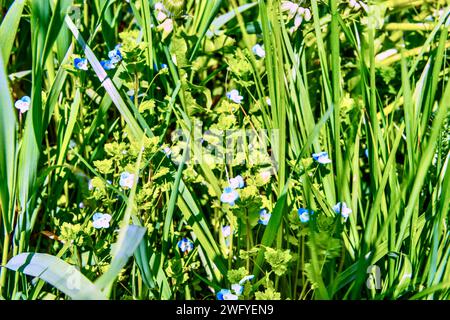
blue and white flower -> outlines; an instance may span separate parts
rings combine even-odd
[[[221,289],[217,294],[216,296],[218,300],[238,300],[238,296],[234,294],[232,294],[230,290],[226,289]]]
[[[86,58],[75,58],[74,61],[74,67],[78,70],[84,70],[84,71],[88,70],[88,62]]]
[[[26,112],[30,109],[31,103],[31,99],[29,96],[25,96],[15,102],[15,107],[19,110],[20,114],[22,114]]]
[[[232,90],[226,94],[226,97],[231,100],[235,103],[240,104],[242,101],[243,99],[243,95],[242,97],[237,89],[234,89]]]
[[[128,172],[123,172],[120,177],[119,185],[124,189],[130,189],[133,187],[135,180],[135,175]]]
[[[314,153],[312,156],[314,160],[321,164],[328,164],[332,162],[329,158],[328,153],[326,152],[321,152],[317,153]]]
[[[192,250],[193,250],[194,246],[192,242],[188,239],[187,238],[183,238],[179,241],[178,241],[177,245],[183,253],[188,252]]]
[[[110,70],[115,69],[116,66],[109,60],[102,60],[100,63],[102,67],[106,70]]]
[[[243,179],[242,176],[239,175],[233,178],[229,179],[229,187],[231,187],[233,189],[243,188],[245,184]]]
[[[235,202],[239,197],[239,195],[237,191],[230,187],[225,187],[220,199],[223,203],[227,203],[232,206],[234,206]]]
[[[267,225],[271,217],[271,213],[268,213],[266,209],[261,209],[259,213],[260,217],[258,221],[258,223],[263,225]]]
[[[302,223],[306,223],[309,222],[310,219],[310,215],[312,215],[314,211],[303,208],[299,208],[298,211],[299,218]]]
[[[112,50],[108,53],[108,58],[109,58],[111,63],[115,65],[119,63],[123,58],[121,53],[120,50],[121,45],[119,44]]]
[[[97,212],[97,213],[94,214],[93,219],[93,227],[96,229],[105,229],[110,227],[110,222],[112,218],[111,215]]]
[[[337,214],[341,214],[344,219],[347,220],[350,214],[351,212],[352,214],[352,209],[348,207],[346,203],[344,202],[338,202],[337,204],[333,206],[333,211]]]

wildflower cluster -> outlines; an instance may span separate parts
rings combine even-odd
[[[162,2],[158,2],[154,4],[154,8],[156,16],[156,20],[158,21],[159,25],[157,26],[157,30],[163,32],[162,34],[162,38],[164,39],[168,37],[172,32],[174,27],[174,22],[172,18],[171,19],[172,14],[169,10],[168,11]]]
[[[311,20],[312,16],[310,9],[300,6],[300,4],[290,1],[281,1],[281,11],[287,13],[287,20],[289,21],[293,20],[293,25],[289,29],[290,33],[295,33],[301,25],[303,21],[307,22]]]

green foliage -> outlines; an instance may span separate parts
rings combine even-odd
[[[242,267],[236,270],[229,270],[227,276],[228,281],[233,284],[235,283],[239,283],[239,281],[245,277],[248,273],[245,267]]]
[[[273,271],[276,275],[281,276],[286,273],[288,269],[288,265],[292,258],[292,255],[290,254],[290,250],[278,250],[270,248],[266,248],[266,252],[265,250],[264,256],[267,262],[271,267]]]
[[[360,6],[344,1],[229,1],[179,0],[149,1],[13,0],[0,3],[0,52],[0,238],[1,260],[0,299],[212,299],[223,288],[245,299],[449,299],[450,295],[450,245],[448,229],[450,174],[448,168],[450,154],[448,32],[449,11],[445,1],[356,1]],[[64,279],[69,269],[87,288],[77,293]],[[377,271],[382,285],[376,288],[366,284]],[[23,103],[23,96],[30,96],[29,110],[19,110]],[[299,218],[299,207],[309,211],[309,219]],[[29,276],[41,278],[36,284]]]
[[[274,291],[274,289],[272,288],[267,288],[264,292],[260,292],[262,291],[255,292],[255,299],[258,300],[280,300],[281,298],[281,294],[278,292]]]

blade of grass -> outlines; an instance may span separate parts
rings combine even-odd
[[[18,29],[22,14],[25,4],[25,0],[15,0],[12,4],[2,22],[0,28],[0,38],[2,42],[1,51],[3,58],[4,63],[7,65],[9,60]]]
[[[6,263],[9,253],[9,247],[10,233],[12,232],[15,209],[15,186],[17,170],[17,133],[16,129],[17,125],[17,120],[12,101],[9,91],[9,87],[2,55],[0,55],[0,88],[4,88],[7,92],[0,95],[0,127],[0,178],[2,182],[0,185],[1,221],[0,226],[3,225],[4,235],[4,239],[2,247],[2,264]],[[6,269],[2,269],[0,277],[0,295],[3,294],[3,289],[5,285],[6,277]]]
[[[45,281],[75,300],[105,300],[105,297],[92,282],[91,282],[73,266],[58,258],[47,254],[37,253],[23,253],[14,257],[7,263],[6,267],[11,270],[20,272],[34,277],[38,277]]]

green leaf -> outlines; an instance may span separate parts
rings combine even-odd
[[[96,285],[103,290],[114,281],[117,276],[138,247],[146,232],[146,228],[133,225],[129,225],[125,227],[125,232],[124,236],[123,241],[115,244],[114,250],[114,257],[109,267],[108,271],[104,274],[96,281]]]
[[[394,298],[398,298],[409,286],[411,282],[412,274],[412,265],[410,261],[406,255],[402,254],[402,268],[400,273],[399,274],[399,281],[398,285],[397,285],[393,295]]]
[[[214,19],[210,26],[210,31],[207,32],[206,35],[211,38],[214,34],[216,32],[220,31],[220,28],[236,17],[236,10],[232,10]],[[257,5],[259,3],[255,2],[254,2],[252,3],[245,4],[237,8],[237,11],[240,13],[244,12],[249,9]]]
[[[0,56],[0,87],[7,91],[0,94],[0,174],[1,183],[0,184],[0,198],[2,210],[2,218],[6,231],[9,233],[12,229],[11,223],[13,219],[14,207],[14,196],[16,168],[17,133],[16,132],[17,120],[13,104],[13,102],[9,93],[9,87],[7,77],[5,71],[5,67],[2,56]]]
[[[21,18],[25,3],[25,0],[17,0],[13,2],[13,3],[7,13],[0,27],[0,37],[2,44],[1,49],[1,53],[5,62],[8,63],[9,59],[13,46],[14,41],[16,37],[17,32]]]

